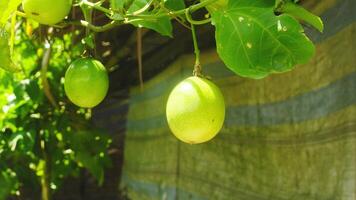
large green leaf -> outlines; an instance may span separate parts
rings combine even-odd
[[[123,11],[128,9],[135,0],[110,0],[110,7],[115,10],[119,11]]]
[[[164,0],[165,6],[170,9],[173,10],[180,10],[185,8],[185,4],[184,0]]]
[[[228,0],[217,0],[217,1],[213,3],[206,6],[206,9],[210,12],[208,13],[212,13],[218,10],[223,9],[228,5]],[[202,2],[206,1],[208,0],[199,0]]]
[[[8,33],[3,29],[0,28],[0,61],[1,59],[0,68],[10,72],[15,72],[19,71],[19,68],[12,62],[10,50],[8,43],[9,37],[8,38]]]
[[[17,181],[16,176],[16,174],[9,169],[1,171],[0,172],[0,200],[4,200],[8,198],[7,197],[11,192],[11,191],[15,189]]]
[[[18,6],[20,5],[21,1],[22,0],[1,0],[0,3],[0,25],[3,24],[7,23],[6,22],[14,11],[16,11]]]
[[[102,184],[104,180],[104,167],[108,166],[110,163],[109,159],[104,152],[105,152],[107,148],[110,143],[110,140],[108,136],[100,132],[91,131],[83,131],[75,133],[71,133],[67,136],[75,153],[75,159],[79,164],[88,169],[91,174],[98,180],[99,184]]]
[[[303,32],[302,26],[292,17],[284,14],[277,16],[274,13],[274,1],[260,1],[238,0],[230,1],[226,9],[215,11],[212,16],[213,23],[216,27],[216,35],[217,49],[220,56],[229,69],[242,76],[258,79],[262,78],[272,73],[281,73],[292,69],[297,64],[305,63],[313,56],[315,49],[314,45],[306,36]]]
[[[324,26],[322,21],[320,17],[315,15],[302,7],[292,2],[288,1],[285,2],[280,4],[280,7],[277,8],[278,11],[282,13],[288,14],[298,19],[302,20],[311,25],[318,30],[318,31],[323,32]]]
[[[110,7],[115,10],[118,10],[124,7],[124,1],[118,0],[110,0]]]

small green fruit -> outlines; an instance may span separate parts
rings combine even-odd
[[[99,104],[105,97],[107,93],[109,85],[109,81],[106,69],[105,68],[102,63],[94,59],[88,58],[81,58],[73,62],[66,71],[64,87],[65,87],[65,92],[67,96],[75,105],[86,108],[91,108]]]
[[[22,3],[23,8],[26,14],[26,15],[42,24],[48,25],[52,25],[57,23],[63,20],[69,13],[72,6],[72,0],[23,0]]]
[[[208,141],[214,137],[220,130],[222,128],[225,116],[225,107],[223,95],[215,84],[206,79],[198,77],[189,77],[178,84],[170,94],[166,108],[166,114],[168,123],[171,130],[176,137],[184,142],[192,144],[202,143]]]

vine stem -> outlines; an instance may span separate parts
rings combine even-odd
[[[42,147],[42,151],[44,159],[44,175],[41,176],[41,184],[42,190],[41,194],[42,196],[42,200],[50,200],[52,199],[50,183],[51,181],[51,169],[50,164],[51,160],[46,148],[44,144],[44,147]],[[43,143],[45,143],[46,142],[42,141],[40,142]]]
[[[193,12],[198,10],[212,3],[218,1],[216,0],[207,0],[202,2],[201,2],[197,4],[191,6],[187,8],[175,11],[170,11],[166,13],[162,13],[155,15],[139,15],[135,16],[131,15],[126,15],[126,17],[136,17],[148,19],[151,18],[158,18],[168,16],[168,17],[180,15],[184,15],[187,11]]]
[[[51,92],[50,86],[47,77],[47,73],[49,61],[51,53],[51,46],[49,42],[47,41],[46,40],[45,47],[45,51],[42,59],[41,68],[41,78],[43,86],[44,93],[47,98],[52,105],[53,107],[58,108],[58,106],[52,93]]]
[[[191,13],[189,12],[191,12],[188,8],[185,13],[187,21],[191,24],[198,25],[202,25],[208,23],[212,22],[211,21],[211,18],[210,18],[203,20],[199,20],[199,21],[192,19]]]
[[[140,20],[147,20],[151,19],[153,20],[162,17],[173,17],[185,14],[187,11],[192,12],[196,11],[208,5],[217,1],[218,0],[207,0],[191,6],[187,8],[175,11],[170,11],[153,15],[143,15],[127,14],[123,16],[124,21],[113,21],[105,25],[101,26],[97,26],[93,25],[88,22],[84,21],[81,21],[79,25],[81,25],[87,27],[96,32],[102,32],[108,30],[117,26],[120,25],[129,23],[133,21]],[[84,5],[88,5],[87,6],[101,11],[109,15],[111,15],[118,12],[113,10],[105,8],[96,3],[93,3],[86,0],[80,2]]]
[[[113,28],[120,25],[125,24],[121,21],[112,21],[109,23],[102,26],[96,26],[84,20],[81,20],[79,23],[73,22],[72,25],[80,25],[89,29],[92,31],[97,32],[104,32]]]
[[[24,18],[29,18],[26,14],[20,11],[16,11],[16,15]]]
[[[69,25],[79,25],[87,28],[95,32],[103,32],[111,29],[123,24],[131,23],[135,21],[148,20],[154,20],[161,17],[174,17],[185,14],[187,11],[192,12],[196,11],[218,0],[207,0],[191,6],[187,8],[175,11],[169,11],[161,13],[154,15],[141,15],[127,14],[123,16],[123,20],[116,20],[112,21],[107,24],[100,26],[93,25],[92,23],[84,20],[77,22],[69,22],[63,26]],[[85,5],[91,8],[101,11],[110,16],[116,13],[121,14],[114,10],[109,9],[101,6],[103,0],[96,3],[90,2],[87,0],[82,0],[80,5]],[[27,18],[31,18],[24,13],[16,10],[16,15],[22,17]],[[54,25],[52,27],[63,28],[61,25]],[[207,21],[201,21],[201,23],[207,23]]]
[[[200,60],[200,52],[198,44],[197,39],[196,33],[195,26],[194,24],[191,24],[192,38],[193,38],[194,52],[196,57],[194,66],[193,75],[196,76],[201,76],[202,74],[202,70]]]
[[[144,85],[143,78],[143,71],[142,54],[142,28],[138,28],[137,31],[137,53],[138,65],[139,77],[141,93],[143,90],[143,83]]]
[[[101,6],[102,2],[99,1],[98,3],[94,3],[87,0],[82,0],[80,4],[81,5],[85,5],[91,8],[93,8],[97,10],[101,11],[107,14],[111,14],[110,15],[114,13],[114,11]]]
[[[52,157],[50,153],[49,152],[48,146],[49,144],[47,140],[46,142],[46,135],[45,137],[46,131],[44,130],[39,132],[36,138],[37,139],[38,139],[40,149],[42,156],[40,162],[43,162],[43,173],[40,177],[41,193],[41,200],[51,200],[52,198],[51,180],[52,174]],[[42,123],[40,121],[39,126],[40,124],[41,128],[46,127],[45,129],[48,130],[46,126]]]
[[[134,12],[133,11],[133,15],[138,15],[144,12],[149,9],[149,8],[152,4],[154,0],[150,0],[144,7]]]

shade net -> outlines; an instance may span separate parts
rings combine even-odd
[[[180,142],[170,133],[165,116],[165,106],[169,93],[178,82],[191,75],[194,55],[183,56],[154,78],[146,82],[143,91],[138,88],[132,88],[130,92],[129,109],[126,127],[124,162],[121,188],[125,189],[131,199],[178,199],[182,200],[225,199],[243,200],[286,199],[305,200],[309,199],[332,200],[356,200],[356,30],[356,0],[335,1],[329,0],[308,5],[321,15],[325,23],[325,30],[323,34],[318,33],[307,27],[307,32],[316,44],[316,55],[308,64],[299,66],[287,73],[273,75],[261,80],[253,80],[236,76],[224,66],[214,51],[205,51],[202,56],[204,73],[212,77],[213,81],[220,87],[224,95],[226,104],[226,120],[220,133],[210,142],[198,145],[191,145]]]

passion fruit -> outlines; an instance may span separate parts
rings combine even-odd
[[[217,134],[222,128],[225,116],[225,105],[223,96],[220,90],[214,83],[207,79],[194,76],[186,79],[179,83],[170,93],[166,107],[166,115],[169,127],[175,136],[182,141],[191,144],[203,143],[210,140],[217,135]]]
[[[71,9],[72,5],[72,0],[23,0],[22,3],[23,8],[27,16],[42,24],[49,25],[53,25],[63,20],[69,13]]]
[[[74,61],[69,67],[66,72],[65,77],[65,81],[64,86],[67,97],[76,105],[80,107],[86,108],[90,108],[94,107],[100,103],[105,97],[107,93],[109,85],[108,75],[106,70],[103,64],[97,60],[90,58],[81,58]]]

